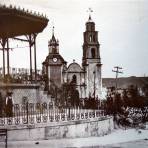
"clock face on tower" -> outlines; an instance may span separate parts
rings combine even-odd
[[[57,62],[57,58],[53,58],[53,62]]]

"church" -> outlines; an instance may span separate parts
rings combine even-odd
[[[100,53],[100,44],[98,40],[98,31],[96,31],[95,27],[95,23],[92,19],[90,14],[88,20],[86,23],[86,28],[84,33],[83,34],[83,48],[82,65],[80,65],[73,60],[73,64],[72,62],[68,66],[67,63],[64,59],[60,54],[59,47],[59,42],[55,37],[54,33],[53,31],[52,37],[48,43],[49,54],[48,55],[43,63],[43,73],[46,74],[47,78],[48,85],[49,91],[53,84],[54,85],[58,88],[59,88],[65,83],[75,83],[76,85],[76,89],[78,90],[80,99],[81,98],[92,97],[100,99],[102,95],[101,92],[102,87],[101,66],[102,68]]]

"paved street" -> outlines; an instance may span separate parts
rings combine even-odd
[[[114,144],[106,146],[104,147],[107,148],[114,148],[112,147],[117,148],[148,148],[148,139],[146,139],[142,140],[134,141],[122,143]]]
[[[114,148],[112,147],[119,148],[147,148],[148,146],[148,130],[140,130],[141,131],[139,134],[138,130],[132,129],[124,130],[119,129],[114,131],[111,134],[103,136],[104,137],[94,137],[84,138],[66,139],[56,139],[37,141],[8,141],[8,148],[59,148],[66,147],[71,148],[75,147],[88,148]],[[4,144],[2,143],[0,143],[0,148],[4,148]]]
[[[12,142],[8,144],[8,148],[51,148],[49,147],[54,148],[52,147],[56,148],[60,148],[64,147],[69,148],[74,148],[79,147],[74,145],[73,146],[69,143],[70,144],[66,143],[64,144],[65,139],[64,141],[63,139],[63,143],[58,143],[60,142],[54,143],[56,141],[49,141],[45,142],[41,141],[38,143],[34,141],[32,142],[16,142],[18,143]],[[147,148],[148,146],[148,140],[137,140],[139,141],[134,141],[122,143],[113,144],[109,145],[101,146],[103,145],[89,146],[79,146],[82,148]],[[1,142],[0,148],[4,148],[4,146]]]

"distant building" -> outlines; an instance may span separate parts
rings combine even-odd
[[[137,90],[140,96],[148,96],[147,93],[148,95],[148,77],[138,77],[132,76],[130,77],[122,77],[118,78],[118,90],[117,88],[118,93],[122,94],[124,91],[130,89],[132,87]],[[116,79],[114,78],[102,78],[102,82],[103,98],[107,98],[105,96],[109,95],[108,94],[108,93],[111,94],[111,93],[115,94],[115,83]],[[130,98],[130,93],[128,93],[128,94]]]
[[[148,85],[148,77],[138,77],[133,76],[129,77],[122,77],[118,78],[118,88],[125,89],[129,87],[131,85],[137,86],[138,88],[142,88],[146,85]],[[115,86],[115,80],[116,82],[115,78],[102,78],[102,87],[106,88]]]
[[[79,92],[79,96],[82,98],[89,97],[89,96],[94,97],[101,98],[102,79],[101,76],[101,69],[102,63],[101,65],[100,50],[100,45],[98,39],[98,33],[95,29],[95,24],[92,20],[90,15],[89,18],[87,22],[86,23],[86,29],[84,33],[83,34],[84,39],[83,46],[83,50],[82,65],[80,65],[73,60],[73,63],[70,63],[67,67],[67,63],[61,55],[60,56],[59,49],[59,43],[57,39],[55,37],[53,31],[52,37],[48,44],[49,48],[49,53],[44,62],[43,63],[43,71],[46,76],[47,74],[48,86],[49,90],[53,85],[60,88],[64,83],[75,83]]]

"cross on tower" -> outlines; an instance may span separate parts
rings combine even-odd
[[[87,12],[89,13],[89,17],[91,18],[91,13],[93,12],[92,8],[88,8]]]
[[[54,28],[55,30],[54,21],[53,19],[51,23],[52,25],[52,35],[54,35]]]

